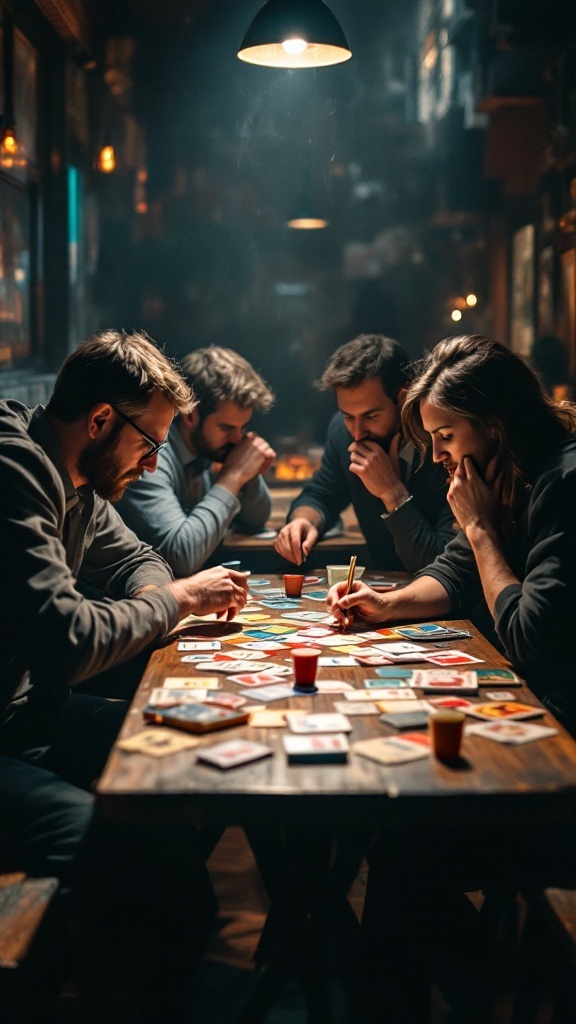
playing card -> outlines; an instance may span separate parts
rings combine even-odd
[[[168,707],[188,703],[196,703],[199,701],[204,701],[209,692],[208,689],[176,689],[154,688],[148,701],[149,705],[155,707]]]
[[[249,726],[256,728],[281,728],[286,727],[286,714],[285,710],[257,708],[250,714]]]
[[[327,596],[328,590],[326,589],[319,589],[315,590],[307,591],[305,595],[307,599],[310,599],[314,601],[325,601]]]
[[[407,641],[401,641],[395,642],[390,642],[380,643],[373,645],[388,657],[393,658],[398,655],[417,653],[425,652],[426,648],[414,643]]]
[[[318,657],[318,667],[351,667],[356,665],[356,660],[350,656],[335,656],[326,655]]]
[[[429,715],[425,712],[389,712],[380,716],[380,720],[383,724],[390,725],[399,730],[423,728],[427,728]]]
[[[476,670],[479,684],[480,686],[492,684],[508,686],[521,686],[521,679],[511,670],[502,668],[483,668]]]
[[[387,700],[385,701],[398,700],[409,701],[417,699],[415,691],[408,687],[395,687],[381,686],[378,688],[369,688],[370,698],[374,700]]]
[[[237,660],[213,661],[203,662],[201,666],[203,671],[215,672],[227,674],[233,674],[247,671],[256,672],[267,670],[270,668],[270,663],[265,661],[252,661],[249,663],[239,659]]]
[[[249,628],[244,630],[244,635],[253,639],[273,639],[278,636],[283,636],[297,633],[297,627],[286,624],[278,625],[271,623],[268,625],[256,628]]]
[[[462,630],[433,623],[423,623],[414,625],[400,627],[396,627],[398,633],[407,639],[412,640],[466,639],[471,637],[469,630]]]
[[[392,664],[392,659],[385,657],[383,654],[379,655],[374,655],[358,654],[356,656],[356,660],[362,667],[374,667]]]
[[[163,681],[162,688],[166,689],[197,690],[220,689],[221,683],[218,678],[213,676],[198,676],[189,678],[183,677],[166,677]]]
[[[486,692],[485,697],[490,701],[513,701],[516,699],[514,695],[511,691],[492,691]]]
[[[313,575],[304,577],[303,585],[308,585],[315,584],[320,582],[320,577]]]
[[[236,709],[241,707],[246,704],[246,698],[234,693],[230,693],[217,691],[213,693],[209,693],[203,702],[210,705],[215,705],[225,707],[231,709]]]
[[[466,734],[479,736],[503,743],[520,744],[556,735],[558,731],[554,728],[528,723],[516,721],[492,721],[473,725],[467,727]]]
[[[362,684],[365,689],[377,689],[385,687],[402,688],[409,688],[411,684],[408,678],[380,677],[375,678],[364,679]]]
[[[304,611],[295,611],[291,614],[284,613],[281,618],[299,622],[301,621],[306,622],[321,622],[325,620],[326,616],[324,612],[318,612],[306,610]]]
[[[177,732],[171,729],[158,727],[150,727],[126,739],[119,740],[116,745],[118,749],[132,753],[140,753],[148,756],[161,757],[194,747],[200,742],[199,738]]]
[[[442,697],[430,698],[429,703],[435,708],[439,708],[464,711],[468,708],[473,706],[471,702],[461,697],[455,696],[444,696]]]
[[[270,587],[270,580],[262,578],[254,577],[249,577],[249,588],[256,587],[254,588],[265,587]]]
[[[349,749],[347,737],[343,734],[331,734],[329,735],[314,735],[310,736],[290,735],[283,737],[283,742],[289,763],[346,763]]]
[[[221,650],[221,642],[218,640],[205,640],[201,641],[178,641],[177,651],[188,652],[213,651],[217,651]]]
[[[261,612],[249,612],[247,613],[243,613],[240,617],[235,620],[239,625],[252,624],[266,621],[270,621],[271,615]]]
[[[191,654],[183,655],[180,659],[181,663],[194,664],[206,660],[208,656],[206,653],[195,654]]]
[[[246,687],[258,687],[264,685],[276,684],[279,680],[279,673],[267,669],[260,672],[235,674],[228,677],[229,681],[235,684]]]
[[[376,703],[368,701],[335,701],[333,705],[335,711],[341,714],[352,716],[372,715],[376,715],[380,713]]]
[[[286,719],[288,726],[292,732],[300,734],[315,733],[341,733],[350,732],[352,727],[345,715],[340,713],[314,713],[302,715],[295,715],[290,710],[286,714]]]
[[[348,691],[353,691],[354,687],[350,683],[340,680],[322,679],[320,680],[316,679],[315,686],[319,692],[328,693],[344,693]]]
[[[197,755],[197,759],[223,769],[228,769],[270,756],[274,753],[270,747],[244,739],[236,739],[200,749]]]
[[[297,635],[296,639],[305,639],[327,637],[332,636],[332,630],[326,626],[312,626],[304,628],[299,628],[297,631]]]
[[[427,660],[434,664],[441,665],[450,666],[477,663],[480,663],[484,660],[463,652],[451,649],[444,651],[439,651],[428,655]]]
[[[286,684],[280,683],[275,685],[263,686],[256,688],[239,691],[242,695],[254,700],[260,701],[266,703],[282,699],[286,699],[294,696],[294,691],[292,687]]]
[[[285,644],[272,640],[255,640],[246,642],[239,645],[240,649],[245,649],[266,652],[274,652],[287,649]]]
[[[380,668],[376,668],[375,673],[376,676],[387,679],[404,679],[406,680],[411,678],[412,674],[412,670],[395,666],[390,667],[386,666]],[[400,685],[397,681],[390,685]]]
[[[434,669],[430,670],[413,670],[412,687],[422,688],[425,692],[453,692],[467,694],[476,694],[478,689],[477,677],[475,671],[461,671],[449,669],[444,670]]]
[[[411,701],[402,701],[398,700],[390,701],[376,701],[377,705],[380,711],[384,714],[392,713],[397,714],[424,712],[429,713],[433,710],[429,702],[425,700],[417,700]]]
[[[274,600],[261,600],[261,605],[277,610],[292,609],[297,609],[299,605],[299,601],[293,601],[287,600],[278,599]]]
[[[427,757],[430,751],[429,743],[418,744],[410,740],[405,736],[394,736],[390,737],[379,737],[355,743],[352,748],[353,753],[383,764],[397,764],[416,760]]]
[[[487,720],[516,719],[517,720],[542,716],[545,712],[545,708],[521,703],[513,700],[511,701],[502,701],[487,703],[472,704],[470,708],[466,709],[466,714],[475,717]]]

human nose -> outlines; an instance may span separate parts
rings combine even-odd
[[[435,463],[444,461],[446,456],[446,452],[443,446],[443,442],[436,437],[432,437],[432,458]]]
[[[364,440],[367,436],[367,431],[362,421],[363,420],[355,420],[353,424],[352,435],[356,442]]]
[[[152,454],[141,459],[139,463],[147,472],[152,473],[156,471],[158,462],[158,452],[151,453]]]
[[[231,434],[231,441],[233,444],[237,444],[243,439],[244,435],[242,428],[235,428]]]

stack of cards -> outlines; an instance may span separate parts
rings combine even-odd
[[[450,692],[462,694],[476,694],[478,690],[478,683],[475,671],[461,671],[432,669],[434,670],[414,670],[412,680],[412,685],[430,693]]]
[[[489,721],[508,719],[514,719],[518,720],[542,716],[545,712],[545,708],[525,704],[515,701],[495,701],[487,703],[472,704],[464,711],[468,715]]]
[[[288,762],[296,764],[315,763],[343,763],[347,761],[349,747],[347,737],[343,734],[334,733],[330,735],[296,736],[285,736],[283,740]]]
[[[187,704],[168,708],[146,707],[143,712],[145,720],[158,724],[171,726],[193,733],[203,733],[244,724],[249,721],[249,712],[215,706],[209,706],[205,704]]]
[[[421,733],[408,733],[402,736],[381,737],[360,741],[352,746],[353,753],[385,765],[396,764],[417,760],[427,757],[430,752],[430,740],[427,734]]]
[[[229,769],[257,760],[271,756],[274,752],[271,748],[262,744],[242,739],[237,739],[207,747],[203,747],[198,751],[197,759],[223,769]]]

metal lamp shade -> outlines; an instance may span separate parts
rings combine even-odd
[[[301,68],[326,66],[347,61],[352,55],[344,34],[336,18],[322,0],[269,0],[253,20],[245,35],[237,55],[242,60],[248,63],[281,68]],[[299,40],[305,45],[300,52],[288,52],[286,45]]]

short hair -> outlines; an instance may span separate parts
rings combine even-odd
[[[66,422],[74,422],[100,402],[108,402],[128,415],[138,415],[145,411],[154,392],[161,392],[179,413],[189,411],[194,405],[194,396],[176,364],[160,350],[156,343],[144,333],[136,332],[128,334],[120,331],[106,330],[81,343],[66,359],[57,378],[53,393],[47,405],[47,411]]]
[[[194,350],[182,359],[182,369],[197,399],[199,416],[202,421],[222,403],[230,401],[245,409],[249,408],[263,412],[269,411],[275,399],[274,394],[262,378],[247,360],[232,349],[214,346]]]
[[[415,379],[410,387],[402,409],[402,424],[406,436],[424,453],[430,441],[424,430],[419,405],[425,398],[438,407],[464,417],[476,425],[493,429],[498,442],[501,465],[503,505],[513,508],[522,488],[534,479],[540,467],[549,456],[551,447],[576,429],[576,406],[569,402],[555,403],[546,395],[537,376],[524,360],[502,344],[480,335],[445,338],[416,365]]]
[[[339,347],[330,358],[322,375],[315,385],[321,391],[338,388],[351,388],[359,386],[369,379],[379,379],[387,396],[396,402],[400,390],[408,384],[410,377],[410,362],[407,353],[397,341],[381,335],[369,334],[361,334],[353,340]]]

